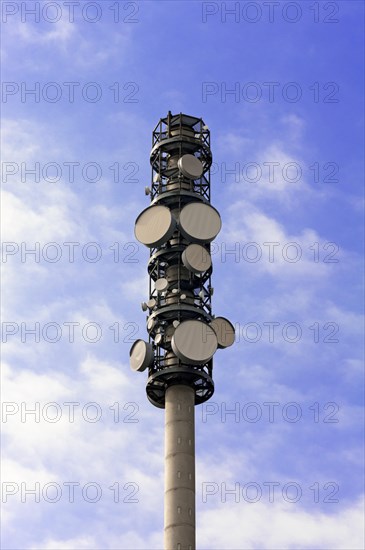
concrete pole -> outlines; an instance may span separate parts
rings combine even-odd
[[[194,389],[186,385],[173,385],[167,389],[165,397],[165,489],[164,512],[164,550],[196,550],[195,531],[195,443],[194,404],[195,398]]]

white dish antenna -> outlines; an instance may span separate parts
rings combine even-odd
[[[211,257],[209,253],[206,248],[198,244],[190,244],[186,248],[182,254],[182,261],[185,267],[191,271],[196,274],[200,274],[205,272],[210,268],[212,264]]]
[[[149,318],[147,323],[147,327],[148,331],[151,331],[154,327],[156,324],[156,320],[153,318]]]
[[[218,340],[215,332],[208,324],[198,320],[188,320],[180,323],[176,329],[172,338],[171,345],[176,356],[183,362],[194,365],[200,365],[210,360],[213,356],[218,346]]]
[[[182,208],[179,219],[180,231],[185,238],[191,241],[203,244],[213,241],[220,231],[222,223],[221,218],[217,210],[210,205],[200,202],[191,202]]]
[[[130,366],[133,371],[138,371],[142,372],[153,364],[154,358],[153,348],[151,344],[140,339],[135,341],[130,350]]]
[[[180,172],[186,177],[193,180],[198,179],[202,176],[204,170],[202,162],[196,157],[190,154],[186,154],[179,158],[178,163],[178,167]]]
[[[218,348],[226,348],[234,344],[235,338],[235,329],[231,322],[227,319],[223,317],[216,317],[210,324],[217,336],[218,344]]]
[[[155,288],[157,292],[164,292],[168,287],[168,282],[166,278],[160,278],[156,280],[155,284]]]
[[[138,241],[151,248],[159,246],[169,240],[172,236],[176,228],[176,221],[169,208],[161,205],[147,207],[138,217],[135,224],[135,235]]]

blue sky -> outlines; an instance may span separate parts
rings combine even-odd
[[[221,212],[223,227],[212,248],[214,296],[213,311],[236,324],[236,345],[216,353],[214,361],[215,394],[207,404],[196,408],[197,492],[197,547],[202,550],[363,548],[363,306],[362,302],[363,272],[363,3],[358,1],[316,2],[110,2],[75,2],[73,16],[66,2],[2,2],[2,125],[3,285],[3,519],[2,548],[47,550],[78,549],[158,550],[163,544],[163,412],[151,406],[145,395],[146,375],[131,372],[128,351],[135,338],[146,338],[145,315],[139,306],[148,294],[147,250],[134,240],[134,219],[149,204],[143,188],[150,183],[149,157],[152,129],[169,110],[202,117],[212,131],[212,203]]]

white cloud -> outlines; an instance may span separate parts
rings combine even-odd
[[[88,535],[80,536],[70,539],[59,539],[49,538],[44,542],[40,542],[35,545],[30,546],[30,550],[73,550],[78,549],[83,550],[94,549],[97,547],[97,543],[95,537]]]
[[[256,271],[267,273],[274,277],[283,278],[304,278],[311,277],[317,279],[327,275],[331,265],[315,260],[315,251],[312,250],[314,243],[321,243],[325,240],[317,234],[315,230],[308,228],[303,229],[301,233],[293,235],[288,234],[283,224],[268,215],[248,201],[238,200],[229,209],[229,217],[220,236],[216,240],[223,250],[222,243],[227,243],[227,249],[231,249],[236,242],[241,266],[253,265]],[[249,243],[253,243],[250,249],[245,247]],[[242,261],[247,257],[246,262]]]
[[[127,300],[134,300],[137,306],[143,301],[145,301],[148,294],[148,282],[146,281],[146,277],[145,268],[141,267],[137,270],[144,273],[129,280],[124,281],[120,284],[123,294]]]
[[[77,32],[77,24],[70,22],[66,14],[57,21],[47,24],[47,19],[56,18],[56,13],[49,10],[49,14],[42,15],[42,4],[33,6],[39,10],[39,14],[27,15],[26,21],[21,21],[21,15],[19,13],[14,16],[8,16],[6,28],[8,35],[11,39],[15,40],[15,36],[23,44],[37,44],[52,45],[52,47],[58,47],[63,48],[73,37]],[[19,11],[24,11],[24,4]]]
[[[31,206],[28,201],[23,200],[9,192],[3,190],[2,199],[4,206],[4,223],[7,229],[5,236],[6,240],[18,243],[26,242],[30,249],[32,244],[39,242],[45,243],[67,241],[82,233],[71,213],[73,208],[72,203],[76,196],[72,192],[55,188],[53,189],[48,188],[44,193],[41,202],[34,197]]]
[[[132,380],[133,374],[125,364],[97,360],[95,356],[87,355],[68,375],[63,372],[35,372],[13,368],[8,365],[3,366],[3,413],[9,413],[3,420],[4,453],[3,480],[19,484],[24,482],[27,489],[39,481],[41,488],[48,483],[58,483],[61,487],[68,481],[79,483],[81,487],[86,483],[95,482],[102,486],[103,496],[100,507],[94,509],[102,525],[107,525],[117,512],[109,487],[117,481],[121,484],[122,497],[126,497],[125,484],[132,483],[138,490],[138,513],[145,517],[157,518],[160,513],[163,494],[163,422],[156,423],[156,411],[145,414],[140,407],[141,399],[146,400],[143,383],[139,391]],[[63,514],[63,508],[67,502],[64,489],[62,500],[51,506],[43,500],[41,491],[41,504],[33,503],[34,496],[27,499],[27,522],[32,518],[33,526],[26,539],[31,548],[74,548],[75,541],[81,541],[82,548],[110,547],[131,548],[145,548],[144,543],[154,548],[154,535],[139,536],[132,526],[137,505],[124,505],[123,536],[112,535],[105,526],[92,537],[80,533],[75,539],[67,537],[63,540],[55,526],[52,538],[33,543],[40,536],[32,530],[51,512],[57,508],[59,514]],[[9,495],[7,505],[7,529],[10,534],[25,512],[19,492],[15,495]],[[75,522],[82,507],[82,502],[74,505],[76,510]],[[29,412],[32,408],[40,411],[38,420]],[[99,410],[101,414],[100,420],[93,422],[87,419],[93,419]],[[57,416],[57,410],[61,415],[57,423],[51,420]],[[74,410],[74,418],[72,422],[70,410]]]
[[[101,532],[102,544],[98,535],[91,536],[85,535],[70,539],[51,538],[31,546],[29,550],[73,550],[77,549],[84,550],[95,550],[101,547],[101,543],[105,550],[109,549],[112,550],[118,548],[118,550],[155,550],[161,550],[163,537],[162,533],[156,533],[140,535],[132,530],[124,530],[122,534],[116,535],[98,527],[98,532]]]
[[[291,144],[299,144],[303,137],[303,131],[306,125],[305,120],[301,117],[294,113],[290,113],[282,117],[281,121],[286,127],[286,132],[287,136],[290,140]]]
[[[364,525],[363,502],[359,500],[356,503],[338,511],[334,510],[328,513],[302,510],[294,504],[265,504],[261,502],[250,504],[244,502],[236,503],[223,503],[218,507],[208,510],[202,510],[199,518],[198,543],[199,547],[214,550],[242,550],[265,549],[269,550],[285,548],[290,549],[354,549],[362,549],[364,544],[363,525]]]
[[[232,132],[228,132],[221,135],[218,140],[217,145],[217,150],[225,155],[229,156],[234,155],[237,157],[237,161],[243,160],[245,150],[254,143],[252,138],[245,137],[237,133]]]
[[[230,192],[238,198],[243,197],[253,203],[273,201],[285,209],[297,207],[301,203],[308,200],[314,193],[306,181],[307,176],[305,166],[302,159],[289,153],[284,143],[275,140],[264,149],[248,155],[243,149],[235,161],[237,165],[235,176],[227,176],[227,181],[233,181],[229,185]],[[227,169],[233,169],[233,160],[227,163]],[[236,180],[239,173],[239,181]],[[221,172],[225,170],[224,165]]]
[[[69,13],[67,7],[62,3],[58,3],[60,19],[54,22],[48,20],[57,17],[56,11],[49,8],[49,13],[42,8],[42,3],[38,3],[39,16],[28,15],[26,21],[22,22],[20,12],[25,11],[23,6],[17,15],[8,18],[7,24],[3,26],[6,31],[6,43],[4,40],[4,58],[10,58],[10,48],[17,49],[19,45],[23,48],[29,46],[43,49],[43,55],[37,55],[38,64],[34,64],[34,59],[26,56],[20,60],[20,67],[32,70],[33,74],[41,69],[54,69],[54,58],[46,56],[52,49],[53,55],[65,59],[72,54],[72,65],[77,67],[79,71],[92,69],[96,66],[104,65],[113,59],[119,63],[125,59],[135,25],[131,24],[124,24],[122,30],[120,25],[114,24],[115,32],[111,32],[111,26],[105,27],[97,21],[93,23],[87,20],[97,16],[97,14],[85,13],[82,4],[75,7],[75,18]],[[101,20],[112,16],[108,5],[96,4],[99,8]]]

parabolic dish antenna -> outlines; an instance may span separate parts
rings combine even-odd
[[[168,287],[168,282],[166,278],[160,278],[156,280],[155,284],[155,288],[157,292],[164,292]]]
[[[235,329],[230,321],[223,317],[216,317],[210,324],[217,336],[218,344],[218,348],[225,348],[230,346],[234,343],[235,339]]]
[[[185,267],[194,273],[199,274],[203,273],[210,268],[212,264],[211,257],[208,251],[202,246],[198,244],[190,244],[186,248],[182,254],[182,261]]]
[[[180,360],[193,365],[200,365],[210,360],[216,351],[218,344],[216,333],[208,324],[197,320],[188,320],[180,323],[177,327],[173,335],[171,343],[172,348],[175,354]]]
[[[152,365],[154,358],[153,348],[151,344],[140,339],[134,342],[130,350],[130,365],[132,370],[141,372]]]
[[[186,154],[179,158],[178,163],[178,167],[180,172],[186,177],[190,179],[199,179],[202,175],[204,170],[202,162],[198,158],[190,154]]]
[[[150,331],[153,329],[156,323],[156,320],[153,318],[149,318],[147,324],[147,330]]]
[[[174,232],[176,227],[176,222],[169,208],[161,205],[151,206],[144,210],[138,217],[135,224],[135,235],[139,242],[151,248],[159,246],[170,239]]]
[[[180,214],[179,223],[181,233],[186,239],[200,243],[209,243],[218,235],[222,224],[220,216],[217,210],[211,206],[207,204],[199,202],[192,202],[183,207]]]

